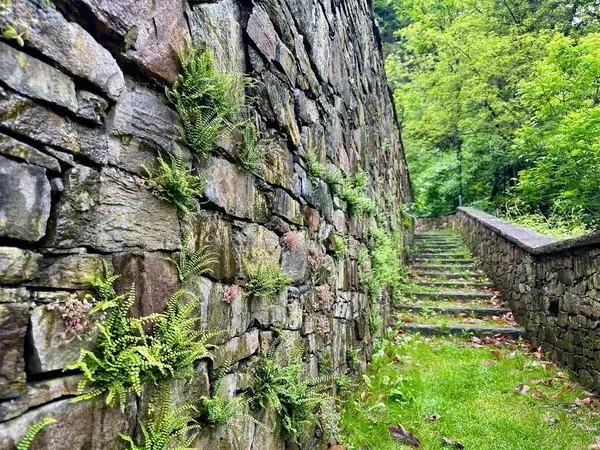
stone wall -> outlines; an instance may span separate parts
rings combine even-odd
[[[442,216],[418,217],[414,218],[414,231],[416,234],[423,233],[441,231],[449,229],[453,227],[454,221],[454,215],[444,215]]]
[[[490,215],[471,208],[458,208],[452,226],[461,233],[471,251],[480,261],[482,267],[500,291],[514,313],[517,320],[528,332],[533,341],[544,347],[554,361],[572,370],[584,384],[600,391],[600,291],[600,232],[574,239],[558,241],[550,237],[516,226]]]
[[[204,329],[225,331],[218,337],[216,362],[199,362],[193,387],[177,385],[176,404],[208,391],[216,365],[230,357],[234,364],[222,387],[230,396],[245,390],[261,348],[267,346],[274,326],[282,327],[282,347],[303,346],[307,373],[318,376],[318,355],[329,354],[334,368],[344,370],[348,346],[360,346],[363,368],[373,348],[367,319],[373,300],[363,293],[357,282],[357,254],[367,244],[365,231],[375,222],[373,217],[354,218],[323,181],[309,182],[304,157],[309,148],[317,149],[322,163],[350,174],[361,168],[369,174],[369,194],[388,218],[396,217],[400,204],[411,197],[401,141],[385,76],[369,0],[232,0],[210,1],[156,0],[13,0],[11,20],[26,25],[29,34],[23,48],[13,40],[0,42],[0,350],[0,448],[11,449],[29,427],[42,417],[54,417],[59,421],[39,434],[31,448],[50,450],[123,448],[119,434],[139,434],[139,418],[147,403],[130,395],[124,414],[103,404],[103,398],[71,404],[80,375],[61,369],[78,358],[80,349],[93,347],[94,339],[60,339],[66,327],[58,311],[47,306],[83,298],[104,260],[119,277],[116,286],[119,293],[136,285],[135,315],[144,315],[163,310],[167,298],[179,288],[176,268],[164,258],[177,258],[183,226],[174,206],[157,198],[140,180],[143,167],[156,168],[156,156],[178,141],[186,160],[206,171],[209,183],[202,200],[202,213],[193,220],[192,227],[218,257],[211,274],[200,279],[193,287],[201,302],[201,322]],[[223,142],[210,160],[197,160],[181,140],[179,116],[167,101],[163,91],[175,81],[179,70],[176,52],[187,49],[188,40],[213,52],[218,70],[244,72],[255,81],[247,100],[256,109],[261,129],[278,145],[254,173],[242,172],[233,165],[231,142]],[[227,287],[244,283],[243,261],[278,264],[295,280],[293,286],[271,303],[238,297],[230,303],[223,301]],[[282,449],[286,445],[275,435],[273,411],[261,411],[259,417],[267,427],[266,431],[247,421],[236,422],[234,430],[205,427],[197,444],[200,448],[233,449],[236,433],[244,449]],[[323,305],[310,282],[309,249],[325,261],[326,277],[334,296],[332,305]],[[336,265],[327,249],[327,240],[334,231],[347,238],[347,255]],[[292,252],[283,245],[283,235],[292,233],[299,246]],[[386,315],[387,296],[384,292],[382,315]],[[401,230],[405,243],[409,231]]]

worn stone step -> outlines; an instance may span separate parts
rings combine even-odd
[[[422,259],[459,259],[463,260],[472,258],[470,255],[462,253],[419,253],[417,256]]]
[[[477,273],[472,273],[450,272],[441,272],[443,271],[435,272],[422,271],[413,273],[418,277],[433,278],[437,278],[458,279],[458,280],[467,278],[474,279],[484,278],[485,275]],[[429,266],[426,266],[427,269]]]
[[[454,300],[458,301],[481,300],[491,299],[495,297],[494,294],[486,292],[442,292],[434,291],[430,292],[418,291],[411,291],[406,293],[407,296],[417,299],[440,300]]]
[[[445,325],[431,324],[409,323],[404,323],[401,328],[407,333],[419,333],[423,335],[430,336],[443,334],[444,335],[461,335],[470,334],[481,337],[492,337],[498,335],[508,335],[515,339],[525,336],[527,332],[522,328],[496,327],[489,326],[463,325]]]
[[[500,315],[506,314],[511,312],[511,310],[506,308],[486,307],[478,308],[480,307],[464,307],[458,306],[454,307],[423,306],[419,306],[404,304],[399,305],[395,305],[393,310],[400,312],[407,312],[417,314],[422,314],[424,309],[433,313],[453,316],[460,314],[465,314],[470,316],[474,315],[475,317],[480,318],[487,316]]]
[[[428,243],[432,245],[464,245],[464,241],[460,239],[456,239],[452,238],[448,239],[430,238],[416,238],[412,241],[420,245],[426,244]]]
[[[411,269],[418,271],[447,272],[452,272],[459,273],[462,271],[470,271],[474,269],[478,269],[476,265],[463,265],[449,264],[445,265],[437,264],[426,265],[422,264],[416,264],[411,266]]]
[[[422,264],[429,263],[437,261],[441,264],[474,264],[477,262],[472,259],[452,259],[442,258],[438,259],[430,258],[422,258],[418,256],[411,259],[413,262]]]
[[[450,245],[446,246],[435,246],[419,247],[418,249],[420,253],[448,253],[461,252],[466,251],[466,247],[458,245]]]
[[[493,285],[491,283],[479,282],[452,281],[429,281],[427,282],[417,282],[418,285],[439,287],[458,288],[471,288],[475,289],[480,288],[493,288]]]

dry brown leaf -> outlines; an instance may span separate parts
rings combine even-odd
[[[590,446],[589,449],[590,450],[599,450],[600,448],[600,436],[596,436],[595,439],[595,443]]]
[[[483,365],[487,367],[488,366],[490,366],[498,363],[497,362],[496,360],[487,360],[483,362]]]
[[[449,439],[445,437],[443,437],[443,441],[446,446],[449,446],[455,449],[460,450],[464,450],[464,446],[461,444],[455,441]]]
[[[560,420],[556,418],[550,418],[547,422],[549,426],[555,426],[559,424],[560,422]]]
[[[532,397],[540,399],[544,398],[544,394],[538,389],[535,389],[532,395]]]
[[[397,439],[417,448],[421,448],[421,444],[418,438],[414,434],[409,432],[400,424],[395,427],[389,427],[388,429],[391,435]]]
[[[496,348],[491,350],[491,354],[497,359],[501,359],[502,357],[502,352],[498,349]]]

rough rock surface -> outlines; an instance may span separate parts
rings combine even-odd
[[[58,419],[35,438],[31,450],[116,450],[124,447],[119,433],[139,439],[153,387],[146,383],[140,398],[129,395],[124,414],[104,404],[105,397],[72,404],[80,374],[62,372],[63,367],[78,358],[80,348],[94,349],[94,335],[88,341],[62,339],[66,321],[56,306],[92,295],[92,283],[105,263],[111,273],[119,276],[113,284],[117,295],[136,288],[130,315],[140,317],[162,312],[170,296],[182,287],[195,295],[194,328],[212,333],[213,358],[194,362],[194,381],[170,380],[173,406],[197,401],[200,395],[217,394],[229,398],[247,392],[261,352],[272,346],[276,328],[282,331],[276,359],[284,366],[297,351],[302,351],[308,375],[313,379],[333,369],[344,371],[349,346],[361,347],[361,369],[374,351],[367,316],[375,300],[363,294],[358,278],[358,249],[368,247],[368,229],[376,224],[372,216],[351,217],[345,202],[334,196],[325,181],[308,179],[306,155],[314,150],[325,169],[339,168],[346,175],[363,169],[368,175],[368,197],[378,202],[391,230],[404,202],[412,201],[401,141],[388,88],[369,1],[293,0],[14,0],[11,21],[28,26],[29,36],[23,49],[11,42],[0,42],[0,238],[4,240],[0,249],[0,448],[12,450],[28,428],[43,416]],[[246,89],[244,119],[254,120],[268,151],[251,172],[237,166],[240,130],[220,137],[210,158],[197,158],[186,145],[178,113],[164,94],[181,70],[176,52],[186,52],[188,41],[213,53],[217,72],[245,74],[251,82]],[[292,449],[276,432],[277,412],[271,408],[257,411],[247,410],[266,426],[262,428],[247,420],[234,420],[234,428],[204,426],[195,444],[201,448],[259,450]],[[143,167],[156,174],[158,156],[179,148],[186,168],[206,178],[206,188],[195,197],[199,213],[183,218],[174,205],[157,197]],[[247,266],[278,268],[292,283],[273,296],[249,297]],[[211,261],[205,272],[182,283],[177,265],[199,249]],[[329,244],[335,231],[347,240],[347,253],[334,264]],[[193,231],[188,249],[181,249],[182,231]],[[384,318],[391,298],[386,288],[380,301]],[[558,279],[566,283],[579,279],[565,270]],[[228,368],[217,389],[216,379],[221,368]],[[406,243],[409,229],[395,227]]]

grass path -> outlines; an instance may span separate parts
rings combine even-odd
[[[429,450],[463,448],[444,445],[443,437],[459,443],[467,450],[587,450],[595,441],[594,436],[600,434],[600,420],[598,403],[577,384],[553,365],[539,359],[539,355],[529,352],[525,344],[495,345],[484,345],[475,338],[470,341],[458,338],[407,336],[399,334],[394,339],[381,341],[370,367],[353,398],[349,398],[343,412],[342,424],[345,444],[349,450],[385,450],[411,448],[389,434],[388,427],[400,424],[419,438],[423,449]]]

